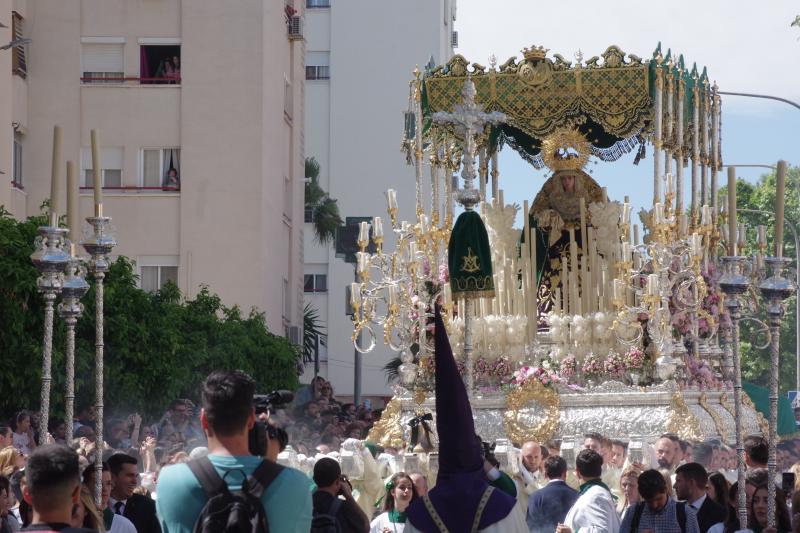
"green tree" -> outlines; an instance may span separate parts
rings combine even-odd
[[[320,345],[325,346],[327,341],[327,336],[323,333],[324,329],[320,320],[318,310],[312,307],[310,303],[306,303],[304,307],[303,344],[303,362],[314,362],[318,339]]]
[[[757,345],[765,343],[764,335],[756,335],[759,327],[751,321],[744,321],[741,328],[742,364],[743,379],[766,387],[769,382],[770,362],[769,349],[758,349]],[[779,387],[781,394],[796,388],[796,350],[797,342],[796,319],[796,295],[786,301],[786,313],[783,320],[780,337],[780,354]],[[774,213],[776,194],[776,173],[772,172],[761,176],[755,184],[742,180],[737,180],[737,205],[740,210],[749,209]],[[774,255],[774,217],[770,215],[742,212],[738,214],[738,222],[744,222],[748,228],[746,253],[753,253],[756,249],[756,226],[767,225],[768,255]],[[787,176],[785,206],[785,218],[796,226],[800,225],[800,199],[797,194],[800,189],[800,167],[790,167]],[[791,231],[787,226],[784,231],[784,256],[794,259],[796,255],[795,244]],[[727,186],[720,189],[720,195],[727,195]],[[765,316],[762,310],[758,317],[763,320]]]
[[[237,307],[225,307],[217,295],[204,288],[193,298],[184,299],[176,286],[171,283],[153,295],[138,288],[133,263],[121,256],[112,265],[105,280],[105,404],[107,413],[137,411],[148,417],[160,417],[170,400],[181,397],[199,399],[199,382],[210,372],[217,369],[242,369],[253,376],[260,391],[297,388],[298,382],[296,370],[300,355],[300,349],[268,331],[263,313],[253,311],[244,317]],[[37,272],[30,260],[37,227],[45,223],[44,215],[19,222],[0,209],[0,356],[5,366],[0,375],[0,414],[4,417],[21,408],[39,408],[44,305],[36,287]],[[79,405],[94,402],[94,340],[95,328],[94,285],[82,300],[85,310],[76,327],[76,391]],[[65,326],[57,317],[54,324],[51,410],[56,415],[63,413]]]
[[[337,228],[343,224],[339,211],[336,199],[331,198],[319,183],[320,164],[313,157],[305,159],[305,210],[311,210],[315,239],[320,244],[332,243],[335,238]]]

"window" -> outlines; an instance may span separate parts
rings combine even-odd
[[[330,79],[330,68],[329,64],[330,60],[330,53],[326,51],[324,52],[308,52],[306,58],[306,80],[325,80]]]
[[[322,293],[327,292],[327,274],[304,274],[304,292],[309,293],[321,292]]]
[[[314,209],[312,206],[306,205],[304,209],[304,222],[309,223],[313,223],[314,221],[314,213],[315,215]]]
[[[306,0],[306,8],[325,8],[330,7],[330,0]]]
[[[178,266],[140,266],[140,288],[145,291],[150,292],[155,292],[162,289],[168,281],[177,285],[178,271]]]
[[[123,160],[123,148],[119,147],[100,148],[100,162],[102,169],[103,188],[118,188],[123,186],[122,176]],[[81,164],[84,178],[83,183],[83,187],[93,187],[93,166],[90,148],[83,148],[82,153]]]
[[[181,46],[173,44],[144,44],[140,46],[140,82],[143,84],[180,84],[181,80]]]
[[[20,76],[24,79],[27,75],[26,54],[25,45],[19,45],[12,48],[12,73]],[[15,41],[23,38],[23,33],[24,21],[23,17],[16,12],[12,12],[12,39]]]
[[[94,42],[95,38],[84,38],[93,42],[82,42],[82,56],[81,60],[82,68],[82,82],[95,84],[100,83],[120,83],[124,81],[123,60],[123,43],[117,42]]]
[[[141,170],[141,186],[145,188],[161,188],[165,190],[180,190],[180,148],[154,148],[152,149],[142,149],[140,166]]]
[[[13,150],[13,155],[12,153],[13,160],[12,164],[13,168],[12,179],[12,186],[23,190],[23,178],[22,165],[23,161],[22,156],[22,148],[21,135],[14,133]]]

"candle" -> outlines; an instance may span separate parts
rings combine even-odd
[[[631,207],[630,203],[626,202],[623,204],[622,219],[622,224],[630,224]]]
[[[445,306],[449,306],[451,301],[452,301],[451,289],[449,283],[445,283],[444,286],[444,304]]]
[[[401,224],[401,233],[406,234],[409,232],[410,227],[410,223],[407,221],[402,221]]]
[[[370,254],[366,252],[356,252],[358,269],[359,274],[363,275],[369,268],[369,264]]]
[[[685,214],[680,214],[679,217],[679,236],[682,236],[686,234],[688,222],[687,215]]]
[[[389,210],[397,209],[397,205],[396,192],[394,189],[387,189],[386,193],[388,208]]]
[[[419,221],[419,225],[420,231],[422,234],[427,233],[428,227],[428,218],[425,214],[421,215]]]
[[[779,160],[777,166],[776,196],[775,213],[775,218],[776,222],[775,229],[775,255],[778,257],[783,257],[784,214],[785,204],[785,184],[787,169],[787,161]]]
[[[649,296],[659,296],[659,274],[649,274],[647,280],[647,292]]]
[[[384,236],[381,217],[375,216],[373,219],[373,238],[376,239],[382,238]]]
[[[69,238],[73,244],[77,244],[80,237],[79,200],[79,187],[75,170],[75,166],[73,161],[67,161],[66,167],[67,183],[67,220],[69,231]]]
[[[720,230],[723,241],[727,243],[729,241],[729,237],[728,226],[724,225],[720,225]]]
[[[702,256],[702,236],[697,233],[693,233],[690,237],[689,241],[691,249],[693,256],[698,257]]]
[[[61,126],[55,125],[53,135],[53,144],[51,178],[50,211],[50,225],[54,227],[58,226],[58,209],[60,201],[60,194],[61,186],[59,178],[61,166]]]
[[[664,223],[664,205],[661,203],[655,203],[654,208],[654,219],[656,225],[660,225]]]
[[[760,246],[766,246],[767,242],[766,233],[767,227],[764,225],[759,225],[757,228],[757,241]]]
[[[707,205],[703,205],[701,212],[701,226],[707,226],[711,225],[711,208]]]
[[[622,261],[625,262],[630,261],[631,255],[631,247],[629,243],[627,242],[622,242],[621,245],[621,249]]]
[[[640,244],[639,231],[639,226],[638,224],[634,224],[633,229],[634,229],[633,233],[634,239],[634,245],[638,246]]]
[[[567,265],[567,259],[566,255],[562,255],[561,260],[561,280],[563,299],[563,309],[567,314],[571,313],[570,301],[569,280]]]
[[[625,285],[623,281],[615,278],[613,281],[613,298],[615,302],[622,302],[624,298],[624,285]]]
[[[666,194],[669,194],[668,195],[673,193],[673,177],[671,173],[666,173],[665,175],[666,187]]]
[[[361,221],[359,227],[358,243],[367,243],[369,240],[369,225],[367,221]]]
[[[408,244],[408,248],[409,262],[412,262],[416,260],[417,250],[417,243],[413,241],[412,241]]]
[[[571,312],[578,315],[582,314],[581,304],[579,296],[578,263],[577,244],[575,238],[575,233],[574,229],[569,229],[570,243],[570,287],[571,291],[570,298],[573,308]]]
[[[352,307],[356,308],[360,306],[361,300],[360,290],[361,286],[359,283],[350,283],[350,302]]]
[[[397,293],[398,289],[396,285],[389,285],[388,288],[388,302],[390,306],[397,304]],[[445,284],[445,305],[447,302],[447,292],[449,288],[449,284]]]
[[[721,199],[721,212],[726,213],[728,212],[728,201],[727,196],[722,196]]]
[[[102,181],[101,166],[96,129],[92,129],[90,133],[93,176],[94,197],[95,213],[95,217],[102,217]]]
[[[738,224],[738,246],[743,252],[746,246],[747,232],[747,224],[743,222]]]
[[[736,171],[735,167],[728,167],[728,226],[728,251],[731,256],[737,256],[737,244],[736,240],[737,226],[737,202],[736,179]]]

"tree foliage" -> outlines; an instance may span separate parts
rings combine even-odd
[[[774,255],[774,217],[776,193],[776,173],[762,175],[756,184],[741,180],[737,180],[737,205],[740,210],[747,209],[766,211],[769,215],[744,212],[740,211],[737,218],[748,226],[747,252],[752,253],[756,248],[756,226],[766,224],[769,247],[766,255]],[[757,345],[764,343],[764,336],[754,337],[754,333],[759,329],[755,322],[744,320],[741,327],[742,367],[743,379],[766,387],[769,383],[770,363],[769,349],[758,350]],[[796,295],[785,302],[786,313],[783,319],[780,338],[779,388],[782,394],[796,388],[796,350],[797,342],[796,319]],[[800,167],[790,167],[787,176],[785,206],[785,219],[796,226],[800,225]],[[793,235],[787,222],[784,231],[784,256],[795,259],[796,253]],[[721,195],[727,195],[727,186],[720,190]],[[762,310],[757,318],[766,319]]]
[[[303,362],[314,362],[317,348],[317,341],[321,346],[326,346],[328,336],[323,333],[325,329],[319,316],[318,310],[306,302],[304,309],[303,344]]]
[[[305,175],[306,179],[305,190],[305,209],[313,211],[312,220],[314,230],[315,240],[321,244],[333,243],[337,228],[343,224],[338,207],[337,200],[330,197],[319,183],[320,164],[312,157],[305,160]]]
[[[244,317],[238,307],[226,307],[206,286],[193,298],[184,299],[176,285],[168,284],[159,292],[149,293],[138,288],[133,263],[121,256],[112,265],[105,279],[105,355],[104,359],[105,403],[107,413],[137,411],[147,416],[159,417],[172,399],[185,397],[198,400],[201,380],[214,369],[241,369],[253,376],[260,391],[297,388],[297,369],[300,350],[267,330],[263,314],[253,311]],[[4,364],[0,379],[0,414],[6,416],[20,408],[38,408],[40,393],[44,304],[35,284],[39,273],[29,260],[38,226],[46,222],[42,215],[20,223],[0,209],[0,356]],[[82,301],[85,310],[76,327],[76,395],[79,404],[94,404],[95,332],[95,302],[94,283],[90,281],[92,287]],[[65,382],[65,325],[56,315],[54,323],[51,409],[54,414],[63,413]]]

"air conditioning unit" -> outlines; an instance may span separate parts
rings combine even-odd
[[[295,15],[291,17],[288,23],[288,37],[292,40],[299,39],[303,39],[302,26],[302,21],[300,16]]]
[[[296,345],[302,345],[302,329],[298,326],[290,326],[288,329],[288,339],[291,344]]]
[[[452,31],[451,34],[451,47],[456,48],[459,46],[458,35],[458,31]]]

